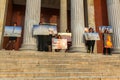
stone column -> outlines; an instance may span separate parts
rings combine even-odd
[[[83,1],[85,0],[71,0],[71,24],[72,38],[72,44],[71,51],[74,52],[86,52],[86,50],[83,38],[85,24],[84,23],[84,12]]]
[[[120,34],[119,36],[120,32],[120,0],[107,0],[108,16],[109,21],[109,25],[113,27],[113,46],[114,44],[113,49],[113,53],[120,53]]]
[[[25,20],[24,31],[23,44],[21,50],[37,50],[37,46],[36,37],[35,38],[32,34],[32,31],[33,25],[38,24],[39,24],[40,20],[40,16],[41,4],[41,0],[27,0],[26,3],[26,9]]]
[[[67,0],[60,0],[60,32],[66,32],[67,26]]]
[[[88,8],[88,25],[89,27],[93,27],[95,30],[95,20],[94,7],[94,1],[92,0],[87,0]]]
[[[3,35],[2,35],[4,32],[3,27],[4,29],[6,19],[7,9],[8,4],[8,0],[0,0],[0,50],[2,47],[2,43]]]
[[[88,10],[87,8],[88,12],[88,27],[92,27],[96,32],[95,28],[96,30],[95,23],[95,17],[94,4],[94,0],[87,0],[87,6]],[[97,44],[96,44],[95,43],[94,52],[97,53]],[[97,43],[97,40],[96,42]]]

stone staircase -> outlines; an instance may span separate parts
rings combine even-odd
[[[112,56],[106,55],[96,54],[78,53],[65,53],[61,52],[55,53],[56,52],[49,53],[45,52],[29,51],[0,51],[0,80],[120,80],[120,54],[113,54]]]

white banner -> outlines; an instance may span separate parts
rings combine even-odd
[[[97,33],[85,33],[84,36],[85,34],[85,39],[88,40],[100,40],[99,34]]]
[[[21,37],[22,29],[22,27],[20,26],[5,26],[4,35],[6,37]]]
[[[58,39],[52,38],[52,49],[67,49],[67,39]]]
[[[58,36],[59,34],[62,38],[63,39],[67,39],[68,42],[71,42],[71,33],[58,33]]]
[[[56,25],[49,25],[43,24],[41,25],[34,25],[33,28],[33,35],[46,35],[53,34],[51,35],[57,34],[57,30]]]
[[[106,30],[110,33],[114,33],[113,32],[112,26],[100,26],[99,29],[100,32],[103,33],[104,33],[105,29]]]

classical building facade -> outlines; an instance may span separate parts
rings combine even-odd
[[[97,41],[96,46],[96,52],[101,53],[102,51],[103,46],[102,43],[103,43],[102,39],[102,35],[99,31],[99,26],[103,26],[102,25],[106,26],[111,25],[113,28],[113,45],[114,43],[113,52],[116,53],[120,53],[120,44],[119,46],[120,40],[120,36],[118,35],[120,30],[120,19],[119,21],[120,13],[120,1],[118,0],[0,0],[0,42],[1,48],[5,48],[6,45],[8,41],[8,38],[3,36],[4,28],[5,25],[11,25],[11,23],[16,22],[17,22],[18,25],[22,27],[22,37],[18,38],[16,44],[16,49],[27,50],[37,50],[37,45],[36,38],[31,35],[32,31],[32,28],[34,24],[38,24],[39,22],[46,23],[53,23],[57,24],[57,28],[59,32],[65,32],[67,28],[68,29],[71,31],[72,35],[72,44],[71,51],[76,52],[85,52],[86,50],[83,38],[84,30],[85,27],[92,27],[99,33],[101,40]]]

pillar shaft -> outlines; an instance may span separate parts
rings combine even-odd
[[[120,34],[119,36],[120,32],[120,3],[119,5],[120,1],[118,0],[107,0],[108,16],[109,22],[109,26],[110,24],[113,28],[113,46],[114,44],[113,49],[113,53],[120,53]]]
[[[60,32],[66,32],[67,26],[67,0],[60,0]]]
[[[87,6],[88,10],[87,8],[88,12],[88,27],[92,27],[96,32],[95,28],[96,30],[95,23],[95,15],[94,4],[94,0],[87,0]],[[95,43],[94,52],[97,52],[97,45]]]
[[[86,50],[85,51],[85,46],[83,38],[85,24],[84,23],[84,13],[83,0],[71,0],[71,24],[72,38],[72,44],[71,51],[74,52],[85,52]]]
[[[2,34],[4,33],[3,28],[5,26],[6,16],[7,12],[8,0],[0,0],[0,50],[2,48],[2,44],[3,40],[2,42],[3,36]]]
[[[41,0],[27,0],[26,3],[26,9],[25,18],[24,33],[23,44],[21,49],[24,50],[37,50],[37,44],[36,39],[37,38],[33,37],[32,32],[33,25],[38,24],[39,24],[40,20],[40,16],[41,4]]]
[[[94,7],[94,1],[92,0],[87,0],[87,2],[88,6],[87,4],[88,10],[88,25],[89,27],[93,27],[95,30],[95,20]]]

